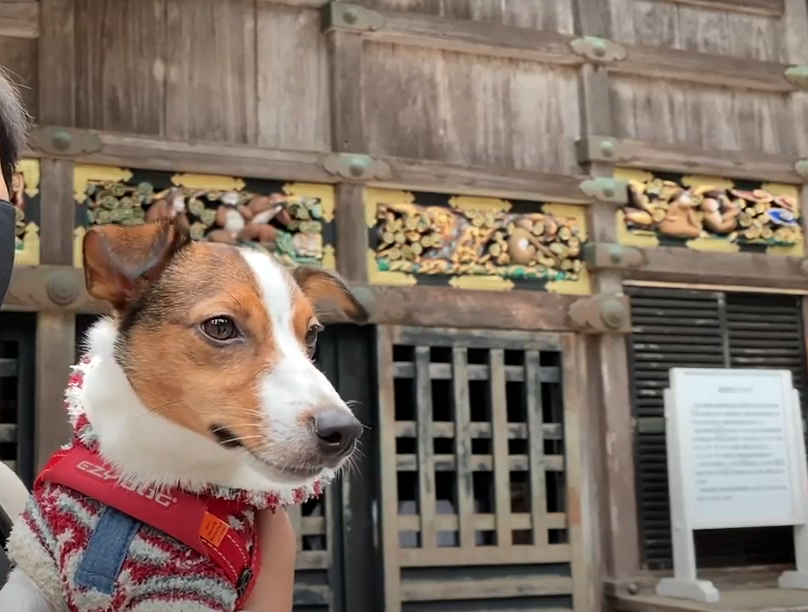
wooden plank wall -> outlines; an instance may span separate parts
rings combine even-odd
[[[368,283],[363,201],[366,186],[577,203],[589,207],[590,238],[599,245],[618,242],[613,204],[581,190],[583,177],[612,177],[617,166],[794,184],[803,189],[802,208],[806,210],[804,157],[808,156],[808,81],[805,70],[788,67],[808,62],[808,18],[803,0],[356,0],[349,20],[338,5],[311,0],[0,0],[0,60],[24,86],[24,98],[38,125],[62,125],[92,134],[99,146],[67,156],[35,142],[29,155],[41,158],[42,193],[48,197],[42,220],[42,264],[69,266],[62,225],[72,212],[70,168],[78,162],[336,184],[338,270],[375,300],[374,322],[383,324],[566,331],[572,328],[566,311],[576,298],[549,293],[514,291],[493,301],[486,292],[433,288],[375,287]],[[591,563],[591,610],[600,606],[599,585],[607,575],[620,590],[640,573],[624,344],[618,336],[588,340],[589,401],[583,474],[584,545]],[[616,291],[627,278],[804,292],[807,267],[801,256],[768,256],[764,253],[699,253],[685,249],[640,249],[633,265],[596,255],[590,262],[596,291]],[[66,306],[54,306],[43,287],[54,267],[18,269],[6,308],[40,312],[39,331],[55,338],[40,367],[64,371],[73,314],[100,310],[85,294]],[[333,152],[368,154],[390,170],[382,176],[353,180],[326,168]],[[573,42],[587,35],[617,42],[615,62],[576,51]],[[39,419],[54,411],[53,381],[40,381]],[[51,438],[40,440],[41,457],[56,443]],[[610,138],[611,153],[598,146],[599,138]]]

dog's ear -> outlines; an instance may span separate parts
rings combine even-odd
[[[170,220],[161,220],[156,222],[133,226],[105,225],[93,227],[86,234],[83,241],[83,264],[87,291],[92,296],[110,303],[115,310],[121,311],[142,293],[145,288],[160,276],[174,255],[192,241],[188,231],[179,224]]]
[[[342,311],[353,323],[367,323],[369,319],[369,314],[365,308],[354,295],[343,280],[335,273],[321,268],[310,266],[299,266],[292,269],[292,275],[306,297],[310,300],[317,310],[323,310],[329,302]]]

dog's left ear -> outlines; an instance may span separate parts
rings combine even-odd
[[[369,314],[365,308],[356,298],[343,280],[337,274],[322,268],[310,266],[298,266],[291,270],[292,275],[304,294],[315,306],[321,308],[327,303],[331,303],[342,311],[353,323],[367,323],[369,319]]]
[[[103,225],[91,228],[83,239],[83,265],[87,290],[91,296],[106,301],[117,311],[122,311],[141,295],[144,290],[160,276],[174,256],[191,241],[188,231],[178,223],[170,220],[162,220],[135,226]]]

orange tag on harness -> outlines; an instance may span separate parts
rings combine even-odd
[[[199,535],[204,541],[217,548],[221,543],[230,529],[228,524],[207,511],[203,517],[199,530]]]

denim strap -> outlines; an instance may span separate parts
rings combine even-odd
[[[132,541],[142,524],[135,519],[112,508],[107,506],[103,511],[89,542],[75,576],[76,586],[110,595],[114,593],[118,577]]]

